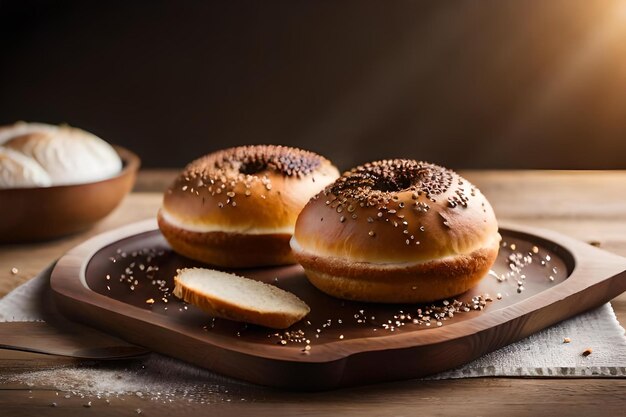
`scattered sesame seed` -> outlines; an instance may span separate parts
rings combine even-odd
[[[592,349],[590,348],[585,349],[582,353],[582,356],[586,357],[590,355],[591,355],[592,351]]]
[[[11,274],[13,275],[17,275],[19,272],[18,268],[14,267],[12,268],[11,269]]]
[[[565,337],[563,340],[563,344],[564,343],[566,344],[571,342],[571,339],[569,337]]]

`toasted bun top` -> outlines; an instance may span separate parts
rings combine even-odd
[[[499,238],[497,222],[490,204],[477,188],[454,172],[433,164],[411,160],[395,159],[368,163],[345,173],[336,181],[314,197],[305,207],[298,218],[291,244],[294,250],[314,255],[337,257],[358,262],[387,263],[408,263],[423,262],[463,254],[468,254],[477,249],[492,245],[494,240]]]
[[[260,145],[235,147],[209,154],[189,164],[174,182],[165,194],[161,213],[166,220],[188,230],[197,231],[222,231],[246,233],[292,233],[297,215],[311,197],[339,176],[337,169],[326,159],[315,153],[285,146]]]

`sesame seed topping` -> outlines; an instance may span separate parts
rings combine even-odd
[[[192,162],[187,166],[170,191],[176,186],[180,186],[183,191],[188,191],[199,196],[208,193],[213,196],[217,194],[225,193],[231,199],[235,197],[235,188],[241,183],[246,189],[244,193],[247,197],[251,195],[250,188],[256,183],[260,182],[267,192],[274,187],[268,174],[277,174],[286,177],[295,177],[299,178],[313,174],[322,163],[329,163],[326,159],[312,152],[290,147],[267,145],[245,146],[232,148],[212,153]]]
[[[199,178],[206,182],[213,180],[219,180],[220,172],[233,171],[245,175],[253,175],[265,172],[275,172],[289,177],[294,176],[299,177],[311,174],[326,159],[314,153],[291,147],[268,145],[259,145],[257,146],[240,146],[209,154],[193,162],[187,166],[183,174],[187,178]]]
[[[422,193],[429,197],[445,193],[452,185],[454,176],[453,172],[442,167],[430,163],[401,159],[378,161],[359,166],[346,173],[333,184],[327,187],[326,192],[332,194],[338,198],[345,198],[368,203],[376,201],[389,201],[399,199],[395,193],[407,190],[413,189],[412,198],[417,200]],[[398,211],[392,207],[388,212],[392,215]],[[397,206],[403,208],[404,202]]]

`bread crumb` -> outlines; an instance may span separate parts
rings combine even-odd
[[[572,340],[568,337],[566,337],[563,339],[563,343],[570,343],[571,341]]]
[[[585,349],[582,353],[582,356],[586,357],[590,355],[592,353],[592,349],[590,348]]]

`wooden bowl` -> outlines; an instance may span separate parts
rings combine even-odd
[[[47,187],[4,189],[0,191],[0,243],[30,242],[55,238],[85,230],[110,213],[132,189],[140,163],[139,157],[125,148],[114,146],[123,163],[123,168],[116,176],[95,182]]]

